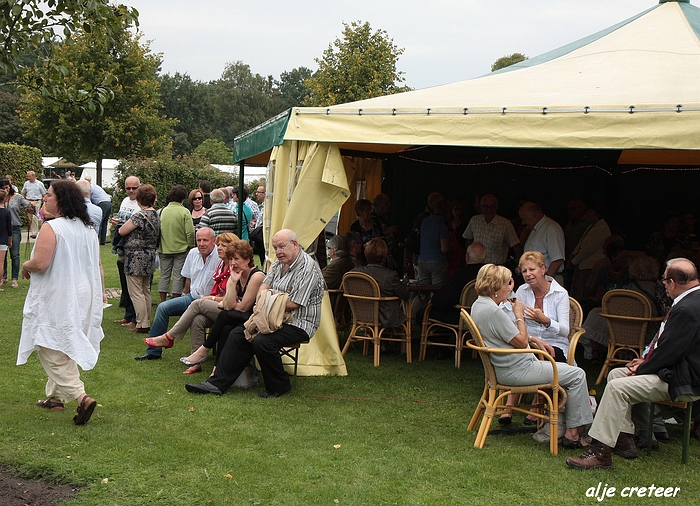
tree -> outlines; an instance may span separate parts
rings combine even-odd
[[[307,105],[318,106],[327,106],[407,91],[409,87],[397,85],[404,81],[403,72],[397,70],[396,66],[399,56],[404,52],[404,48],[398,48],[384,29],[373,32],[368,22],[362,23],[358,21],[350,24],[343,23],[344,27],[342,39],[337,38],[324,52],[322,58],[315,59],[320,69],[306,82],[310,95]]]
[[[234,137],[259,124],[285,109],[281,101],[275,99],[274,81],[272,76],[263,77],[259,74],[253,74],[249,66],[240,61],[227,64],[220,79],[212,83],[215,96],[215,102],[217,117],[215,123],[215,128],[227,146],[233,146]]]
[[[280,79],[276,83],[280,98],[284,103],[285,108],[303,105],[309,94],[308,88],[306,84],[307,80],[312,77],[312,70],[302,66],[280,74]]]
[[[93,33],[95,37],[110,40],[121,33],[125,27],[138,24],[138,13],[135,9],[119,5],[110,5],[108,0],[0,0],[0,72],[0,76],[17,76],[10,83],[41,92],[55,100],[59,108],[65,105],[94,108],[110,99],[109,75],[96,75],[92,81],[83,81],[79,87],[65,82],[66,68],[54,60],[51,52],[37,50],[50,47],[59,33],[65,38],[64,42],[69,45],[73,36],[77,32]],[[42,59],[42,64],[36,67],[23,64],[21,56],[25,51],[34,52]]]
[[[165,113],[168,117],[178,119],[178,124],[174,126],[173,145],[173,154],[178,156],[189,153],[206,139],[216,138],[214,127],[215,115],[214,98],[210,84],[199,81],[193,81],[188,74],[175,73],[172,77],[168,74],[160,77],[161,84],[160,91]]]
[[[512,65],[528,59],[529,58],[521,53],[513,53],[513,54],[501,57],[494,62],[491,67],[492,72],[505,68]]]
[[[229,149],[223,141],[212,139],[205,139],[192,153],[206,160],[211,164],[215,164],[230,165],[233,157],[233,150]]]
[[[124,29],[110,40],[90,32],[76,33],[71,44],[61,44],[54,48],[54,63],[65,69],[65,79],[69,86],[79,88],[101,75],[110,75],[115,77],[111,100],[96,108],[62,108],[50,97],[38,90],[28,90],[23,96],[22,120],[30,132],[38,138],[46,151],[54,152],[75,161],[98,160],[97,178],[101,180],[101,160],[106,157],[123,158],[130,156],[151,157],[170,150],[170,131],[175,122],[162,116],[157,75],[158,60],[147,45],[140,45],[140,37]]]

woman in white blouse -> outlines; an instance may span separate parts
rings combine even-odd
[[[524,305],[524,316],[528,335],[540,338],[551,345],[552,350],[544,349],[558,362],[566,363],[568,355],[569,314],[570,310],[568,292],[551,277],[546,275],[546,267],[543,255],[536,251],[527,251],[520,257],[519,268],[523,276],[525,283],[518,288],[515,295]],[[512,419],[511,414],[503,414],[499,420],[500,424],[509,424]],[[525,425],[537,424],[537,418],[528,416],[524,421]],[[517,396],[510,396],[506,405],[514,405],[517,400]]]
[[[554,349],[555,353],[553,357],[557,362],[567,362],[569,343],[568,339],[569,329],[569,317],[570,309],[568,292],[551,277],[545,275],[546,269],[544,258],[540,252],[534,251],[527,251],[520,257],[519,266],[525,282],[516,292],[516,298],[522,301],[525,307],[524,317],[529,335],[538,337],[548,342]]]

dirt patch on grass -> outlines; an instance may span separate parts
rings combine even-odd
[[[1,502],[3,506],[54,506],[60,501],[68,499],[70,496],[78,492],[78,488],[58,485],[46,482],[24,479],[11,474],[7,469],[0,467],[0,492]]]

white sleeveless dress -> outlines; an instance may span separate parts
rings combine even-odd
[[[97,361],[100,349],[100,342],[104,336],[101,326],[103,313],[101,281],[99,267],[99,248],[98,239],[93,229],[85,226],[80,220],[60,217],[45,223],[41,230],[50,227],[56,235],[56,249],[50,265],[43,273],[32,273],[30,286],[24,306],[22,330],[17,361],[17,365],[24,364],[33,351],[39,346],[63,352],[76,362],[84,370],[92,369]]]

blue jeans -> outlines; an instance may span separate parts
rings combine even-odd
[[[3,278],[8,279],[8,255],[11,259],[12,269],[12,279],[18,281],[20,264],[20,246],[22,237],[21,234],[21,226],[12,226],[12,245],[8,253],[10,254],[5,256],[4,265]]]
[[[187,309],[194,300],[193,296],[188,293],[161,303],[157,307],[156,313],[150,330],[149,337],[155,337],[164,334],[168,329],[169,318],[172,316],[181,316]],[[158,356],[162,355],[162,347],[149,347],[146,350],[146,354]]]

